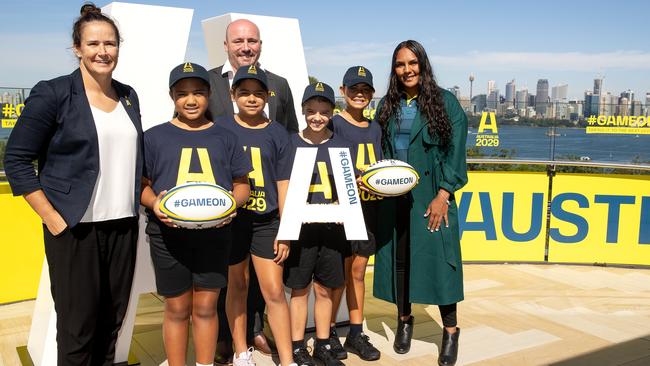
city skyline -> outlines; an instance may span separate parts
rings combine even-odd
[[[527,88],[532,95],[538,79],[547,79],[550,85],[569,84],[569,99],[581,99],[586,90],[593,90],[593,79],[604,77],[603,88],[615,95],[630,88],[640,100],[650,89],[650,46],[646,40],[645,15],[650,13],[650,3],[639,0],[625,2],[626,6],[634,10],[625,16],[625,37],[620,37],[620,23],[615,21],[601,21],[611,16],[611,2],[598,0],[565,2],[548,1],[544,6],[507,0],[497,6],[479,1],[457,2],[414,2],[403,11],[396,13],[394,3],[385,1],[365,1],[349,2],[333,0],[326,9],[315,9],[313,4],[279,0],[272,2],[253,0],[244,3],[208,2],[197,0],[136,0],[137,3],[194,9],[186,60],[207,64],[207,52],[200,23],[202,19],[233,12],[295,18],[299,21],[309,74],[335,87],[340,85],[342,76],[347,67],[360,64],[370,69],[375,77],[375,88],[379,97],[385,92],[390,68],[390,57],[396,44],[403,39],[415,39],[424,45],[432,62],[439,84],[445,88],[459,87],[460,95],[469,96],[469,75],[474,74],[473,95],[485,94],[488,80],[494,80],[497,88],[504,92],[507,81],[516,80],[517,90]],[[0,86],[30,88],[38,81],[71,72],[77,65],[70,49],[70,27],[82,2],[69,0],[56,1],[35,0],[3,8],[3,20],[0,24],[0,39],[5,57],[0,58]],[[108,5],[109,1],[96,1],[98,6]],[[44,18],[33,14],[48,14]],[[588,37],[592,32],[598,37]]]

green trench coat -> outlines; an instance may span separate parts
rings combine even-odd
[[[452,136],[450,146],[446,151],[441,148],[437,136],[430,136],[424,119],[418,112],[412,125],[408,155],[408,163],[413,166],[420,176],[419,184],[409,193],[411,203],[410,216],[410,282],[409,295],[411,303],[433,304],[442,305],[456,303],[464,299],[457,203],[453,194],[467,183],[466,156],[467,118],[458,101],[449,91],[443,90],[444,103],[452,126]],[[396,198],[380,200],[376,256],[375,260],[373,293],[375,297],[396,303],[395,255],[396,251]],[[428,218],[422,217],[430,203],[441,187],[452,194],[448,211],[449,227],[445,227],[444,220],[438,232],[427,231]],[[394,136],[396,125],[393,117],[388,123],[389,136]],[[384,149],[385,158],[393,158],[392,146]],[[378,105],[380,109],[383,101]]]

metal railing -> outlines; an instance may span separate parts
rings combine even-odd
[[[624,169],[650,171],[650,165],[633,164],[623,163],[592,162],[588,161],[556,160],[541,160],[519,159],[500,159],[478,158],[467,158],[467,164],[495,164],[518,165],[534,165],[557,166],[569,166],[582,167],[597,168]]]

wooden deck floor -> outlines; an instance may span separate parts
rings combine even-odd
[[[459,304],[459,324],[462,330],[458,365],[650,365],[650,270],[577,266],[545,265],[477,265],[465,265],[465,286],[466,300]],[[348,365],[393,365],[408,366],[436,364],[437,352],[441,336],[440,317],[436,306],[414,306],[416,323],[413,344],[410,352],[404,356],[393,353],[392,344],[396,323],[394,306],[373,298],[370,294],[372,275],[368,274],[365,330],[373,342],[382,352],[381,360],[371,363],[365,362],[352,355],[344,362]],[[134,334],[132,350],[144,366],[159,365],[165,360],[161,337],[162,301],[156,295],[148,294],[141,297]],[[19,365],[16,347],[26,345],[34,304],[33,300],[14,304],[0,306],[0,365]],[[255,353],[257,364],[261,366],[275,364],[271,358]],[[348,329],[342,328],[339,333],[343,338]],[[194,364],[190,357],[187,364]]]

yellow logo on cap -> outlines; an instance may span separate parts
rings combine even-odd
[[[366,72],[364,68],[365,67],[359,67],[358,72],[358,76],[362,77],[366,77]]]
[[[318,82],[315,86],[315,91],[322,92],[326,91],[325,90],[323,84],[320,82]]]
[[[270,90],[269,89],[268,94],[270,97],[274,97],[276,95],[274,91]]]
[[[253,74],[257,75],[257,71],[255,65],[250,65],[249,69],[248,70],[248,74]]]
[[[186,62],[184,65],[183,70],[184,73],[194,72],[194,70],[192,64],[190,62]]]

